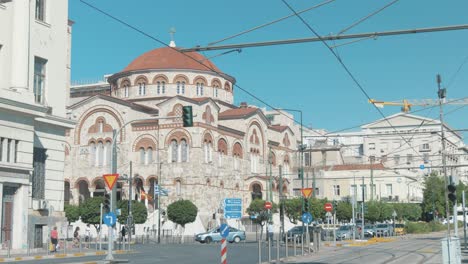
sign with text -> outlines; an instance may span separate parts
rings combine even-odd
[[[240,219],[242,216],[242,199],[240,198],[226,198],[223,200],[224,218],[229,219]]]

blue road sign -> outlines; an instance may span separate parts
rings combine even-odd
[[[115,225],[116,221],[116,215],[112,212],[110,212],[104,215],[104,220],[103,218],[104,224],[105,224],[110,227]]]
[[[224,218],[229,219],[240,219],[242,216],[242,199],[240,198],[226,198],[223,200]]]
[[[302,214],[302,221],[307,224],[310,224],[312,222],[313,218],[310,212],[306,212]]]
[[[425,169],[425,165],[423,164],[421,164],[420,167],[421,170],[424,170]]]
[[[226,224],[221,224],[220,229],[220,233],[223,238],[226,238],[229,234],[229,226]]]

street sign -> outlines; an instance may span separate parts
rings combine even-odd
[[[223,200],[224,218],[229,219],[238,219],[242,218],[242,199],[240,198],[226,198]]]
[[[424,170],[425,169],[425,165],[423,164],[421,164],[420,167],[421,170]]]
[[[111,189],[112,191],[114,184],[115,186],[115,182],[116,183],[119,176],[119,174],[104,174],[103,177],[106,184],[110,191]]]
[[[330,212],[333,210],[333,205],[330,203],[325,203],[324,207],[325,211]]]
[[[306,212],[302,214],[302,222],[307,223],[305,224],[310,224],[312,222],[313,218],[310,212]]]
[[[116,222],[116,215],[112,212],[110,212],[105,215],[103,220],[106,225],[110,227],[114,226]]]
[[[302,188],[301,190],[303,197],[308,198],[310,197],[313,191],[313,189],[311,188]]]
[[[116,215],[119,216],[121,215],[121,210],[122,209],[118,208],[114,211],[116,211]]]
[[[226,238],[229,234],[229,226],[226,224],[221,224],[220,229],[220,233],[223,238]]]
[[[327,218],[331,218],[332,216],[331,212],[327,212],[326,215]]]
[[[272,209],[272,203],[267,201],[266,203],[265,201],[264,208],[270,210],[268,209]]]

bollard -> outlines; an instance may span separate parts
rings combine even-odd
[[[50,253],[50,242],[49,237],[46,241],[46,250],[48,256]]]
[[[82,243],[80,237],[79,239],[79,251],[81,254],[82,250]]]
[[[67,252],[68,242],[65,238],[64,243],[64,245],[63,250],[65,255]]]
[[[289,237],[290,236],[286,235],[285,244],[285,248],[286,250],[285,255],[287,259],[289,254],[288,250],[289,251],[288,247],[288,243]]]
[[[302,255],[304,255],[304,234],[302,234],[301,237],[301,247]]]
[[[261,254],[262,256],[261,249],[261,240],[258,240],[258,263],[261,264],[262,264],[262,263]]]
[[[268,233],[268,263],[271,263],[271,239]]]
[[[27,246],[27,256],[30,256],[30,244],[28,241]]]
[[[7,242],[7,255],[9,259],[11,256],[11,251],[10,253],[11,247],[11,242],[9,239]]]
[[[293,236],[294,242],[293,241],[294,245],[294,256],[298,255],[297,254],[296,249],[297,240],[296,242],[297,235],[295,235]]]
[[[277,253],[276,251],[277,254],[276,259],[276,263],[279,264],[280,262],[280,238],[279,240],[280,235],[278,233],[277,237],[276,244]]]

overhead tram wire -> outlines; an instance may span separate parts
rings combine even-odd
[[[463,67],[468,61],[468,55],[467,55],[459,66],[457,70],[452,76],[450,79],[449,84],[448,82],[447,88],[449,88],[452,84],[455,81],[456,77],[459,73]]]
[[[255,27],[241,32],[231,36],[223,38],[223,39],[209,43],[208,46],[211,46],[225,41],[245,34],[265,27],[276,23],[287,19],[295,16],[295,14],[292,14],[287,16],[271,21]],[[299,14],[304,13],[317,8],[335,1],[336,0],[327,0],[311,7],[302,10],[298,12]]]
[[[83,0],[79,0],[84,4],[118,22],[126,26],[147,37],[157,42],[166,47],[170,48],[175,51],[180,53],[201,65],[218,76],[223,77],[222,73],[217,71],[211,67],[206,65],[180,50],[170,46],[159,39],[130,24],[103,10]],[[232,84],[236,87],[253,98],[265,105],[278,112],[279,114],[283,115],[294,122],[301,123],[291,117],[281,111],[276,110],[277,109],[262,99],[252,93],[241,87],[237,84]]]
[[[361,91],[367,98],[369,100],[371,99],[369,95],[362,86],[356,78],[351,72],[341,59],[331,47],[327,44],[325,40],[323,40],[319,34],[311,27],[309,23],[302,18],[287,2],[286,0],[281,0],[288,8],[296,14],[296,18],[297,16],[302,22],[315,36],[321,40],[321,41],[329,50],[335,57],[338,61],[357,86]],[[380,114],[389,125],[396,131],[398,131],[396,129],[387,118],[379,108],[373,104],[374,107]],[[419,156],[422,158],[418,151],[413,148],[414,152]],[[404,137],[400,137],[406,142],[409,146],[409,143]]]
[[[393,0],[393,1],[389,3],[377,10],[362,18],[352,24],[339,32],[338,33],[337,35],[340,35],[347,31],[363,22],[368,19],[384,10],[394,4],[400,0]]]

